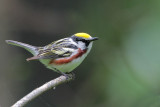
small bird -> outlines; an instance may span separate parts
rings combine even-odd
[[[89,34],[85,33],[76,33],[70,37],[64,38],[53,42],[43,47],[39,47],[30,45],[25,43],[20,42],[11,40],[6,40],[7,43],[13,45],[21,47],[27,50],[35,56],[26,59],[27,61],[34,60],[38,60],[42,63],[48,68],[57,72],[65,76],[67,76],[67,73],[69,73],[75,69],[76,67],[80,65],[82,61],[83,61],[90,51],[92,47],[93,41],[98,40],[98,38],[96,37],[91,37]]]

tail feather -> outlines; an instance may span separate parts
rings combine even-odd
[[[36,60],[39,59],[39,56],[35,56],[25,59],[28,61],[32,60]]]
[[[21,47],[27,50],[33,54],[33,55],[37,55],[38,54],[38,50],[37,52],[38,47],[34,46],[24,43],[16,41],[10,40],[6,40],[6,43],[17,46]]]

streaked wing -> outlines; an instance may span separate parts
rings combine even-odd
[[[75,49],[77,49],[79,48],[75,45],[68,43],[71,42],[67,39],[63,39],[53,42],[50,44],[42,48],[39,48],[39,53],[38,55],[28,59],[28,60],[41,59],[54,59],[59,58],[68,57],[72,54]]]

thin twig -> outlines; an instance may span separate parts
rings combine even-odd
[[[74,80],[74,75],[72,74],[66,74],[68,75],[68,79],[66,76],[62,76],[58,77],[57,78],[50,81],[39,87],[35,89],[27,95],[23,97],[23,98],[18,101],[13,105],[10,107],[22,107],[26,105],[26,104],[34,99],[40,95],[48,90],[57,86],[64,83],[71,81],[73,78]]]

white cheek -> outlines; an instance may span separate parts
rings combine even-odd
[[[85,43],[84,43],[80,41],[78,43],[78,47],[82,49],[82,50],[86,49],[86,47]]]

